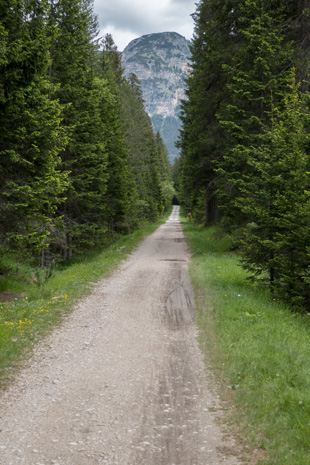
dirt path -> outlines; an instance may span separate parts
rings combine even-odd
[[[218,399],[213,397],[208,389],[201,355],[197,346],[194,319],[193,296],[187,270],[189,257],[178,218],[178,207],[174,207],[174,211],[167,223],[146,239],[135,253],[108,279],[101,281],[95,288],[91,296],[82,301],[74,313],[41,344],[36,349],[30,364],[20,373],[17,383],[0,397],[0,465],[7,465],[91,465],[100,463],[114,465],[236,465],[240,463],[234,455],[234,445],[220,431],[214,420],[213,410],[218,406]]]

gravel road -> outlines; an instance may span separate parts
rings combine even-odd
[[[217,424],[214,411],[220,407],[219,398],[209,390],[202,357],[197,344],[193,293],[187,271],[189,256],[178,217],[178,207],[175,207],[168,221],[142,243],[138,249],[108,278],[97,284],[90,296],[81,301],[73,313],[41,343],[37,346],[29,364],[22,369],[15,384],[0,396],[0,465],[92,465],[96,464],[127,465],[239,465],[234,442],[222,433]]]

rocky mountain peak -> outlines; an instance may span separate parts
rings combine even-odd
[[[166,144],[171,161],[178,155],[178,151],[174,144],[178,137],[178,133],[180,126],[180,121],[179,116],[181,100],[185,98],[185,81],[189,68],[189,61],[190,53],[188,40],[179,34],[174,32],[166,32],[145,35],[130,42],[122,54],[122,61],[126,74],[135,73],[141,82],[146,111],[151,117],[155,132],[159,130]]]

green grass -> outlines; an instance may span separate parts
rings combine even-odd
[[[69,262],[66,266],[58,267],[51,278],[47,280],[45,285],[39,287],[36,283],[36,271],[25,263],[17,266],[13,259],[9,257],[2,258],[1,269],[6,271],[0,280],[0,291],[9,292],[17,296],[14,301],[0,304],[0,388],[6,386],[12,380],[20,363],[30,355],[34,344],[38,341],[56,325],[60,323],[65,315],[71,312],[77,300],[90,292],[94,284],[101,278],[110,274],[124,258],[130,254],[142,239],[153,232],[165,220],[161,220],[129,235],[122,237],[112,245],[97,253],[93,252],[85,255],[81,258]]]
[[[258,463],[271,465],[310,465],[310,324],[308,315],[304,316],[294,313],[283,303],[275,301],[270,294],[260,285],[254,285],[247,281],[246,274],[238,264],[239,255],[228,252],[229,238],[220,235],[217,229],[213,227],[203,229],[184,223],[183,227],[193,255],[190,272],[196,295],[198,311],[197,320],[200,331],[200,344],[205,356],[206,363],[213,368],[218,385],[224,398],[234,406],[231,420],[252,450],[258,449]]]

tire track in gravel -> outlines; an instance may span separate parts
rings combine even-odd
[[[1,395],[0,402],[0,465],[92,465],[100,463],[114,465],[239,465],[238,450],[232,439],[225,437],[217,425],[213,411],[220,407],[219,400],[208,388],[202,356],[197,345],[193,293],[187,270],[189,256],[180,224],[178,206],[174,208],[169,220],[141,244],[139,248],[111,276],[96,285],[91,295],[80,302],[73,314],[36,348],[31,361],[20,373],[17,382]]]

